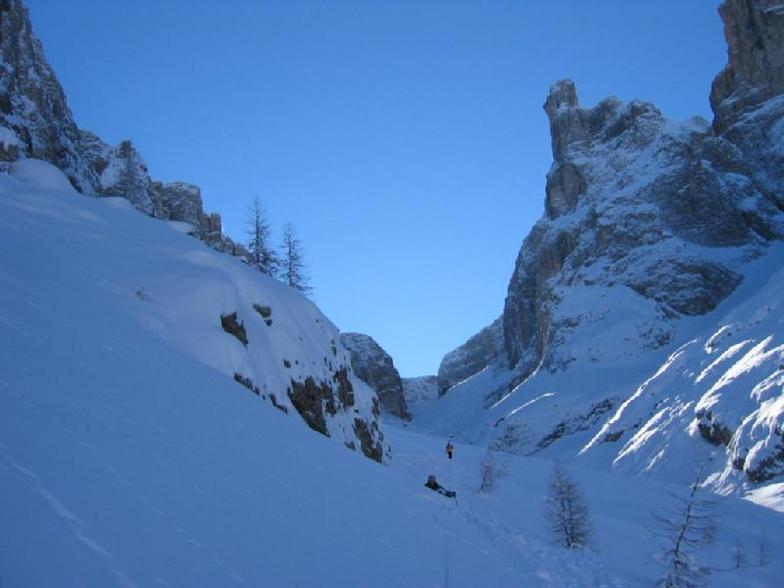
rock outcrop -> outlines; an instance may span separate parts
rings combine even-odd
[[[79,191],[90,191],[95,178],[80,153],[80,134],[69,109],[62,87],[45,58],[41,44],[33,33],[27,9],[20,0],[1,0],[0,5],[0,49],[3,64],[0,75],[0,161],[13,161],[21,157],[29,157],[48,161],[61,169]]]
[[[732,0],[721,5],[719,11],[724,23],[725,37],[728,47],[728,64],[714,80],[710,95],[711,105],[715,114],[714,125],[718,133],[724,131],[735,122],[741,114],[769,99],[784,93],[784,4],[779,0]]]
[[[92,132],[78,128],[58,79],[46,59],[40,42],[33,33],[27,9],[21,0],[1,0],[0,5],[0,48],[3,64],[0,74],[0,162],[11,162],[23,158],[34,158],[50,162],[64,172],[74,187],[82,194],[124,196],[137,209],[157,218],[186,222],[194,227],[191,234],[217,249],[236,255],[246,255],[245,249],[221,234],[220,215],[204,213],[199,187],[184,182],[162,183],[151,178],[142,156],[128,139],[115,146],[108,145]]]
[[[443,358],[440,364],[437,377],[439,395],[443,395],[449,389],[461,381],[482,370],[496,360],[503,351],[503,324],[500,317],[490,325],[469,339],[465,344],[449,353]]]
[[[341,344],[350,352],[352,369],[355,375],[366,383],[377,392],[380,404],[381,410],[402,419],[410,419],[403,390],[402,381],[390,355],[384,351],[372,337],[358,333],[340,333]]]

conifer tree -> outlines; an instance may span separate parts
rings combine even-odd
[[[310,279],[305,270],[304,259],[301,247],[301,243],[297,237],[295,229],[291,223],[287,223],[283,229],[283,238],[281,246],[281,270],[280,277],[285,283],[299,291],[307,294],[313,290],[309,284]]]
[[[563,546],[571,549],[587,547],[590,543],[592,538],[592,528],[587,505],[579,488],[574,481],[557,461],[552,472],[547,500],[548,509],[547,516],[556,541]]]
[[[270,226],[260,199],[255,197],[247,212],[247,233],[249,238],[248,245],[248,260],[251,265],[268,275],[276,277],[280,265],[280,261],[270,241]]]

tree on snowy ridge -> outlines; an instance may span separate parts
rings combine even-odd
[[[285,283],[299,291],[305,293],[311,292],[312,288],[309,284],[310,279],[305,270],[304,259],[301,247],[301,243],[297,237],[295,229],[291,223],[287,223],[283,229],[283,240],[281,246],[282,256],[280,277]]]
[[[248,227],[247,232],[249,238],[248,245],[249,255],[248,259],[251,265],[268,275],[276,277],[280,261],[273,247],[270,243],[270,226],[260,200],[257,196],[248,209],[246,222]]]
[[[593,534],[587,505],[580,490],[574,481],[557,461],[552,472],[547,500],[547,517],[551,525],[552,531],[558,543],[570,549],[586,547],[590,544]]]

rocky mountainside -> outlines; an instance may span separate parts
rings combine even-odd
[[[716,308],[742,302],[740,295],[730,298],[749,277],[754,264],[772,273],[784,260],[776,244],[784,234],[784,3],[767,0],[728,0],[721,7],[729,50],[729,63],[712,84],[711,101],[715,115],[712,124],[698,118],[679,123],[667,119],[653,104],[608,98],[591,108],[580,107],[574,83],[566,79],[553,85],[544,106],[551,126],[553,164],[547,176],[545,214],[528,235],[517,259],[501,318],[444,358],[439,371],[439,388],[453,398],[440,408],[452,414],[432,415],[433,421],[460,427],[467,436],[494,438],[497,444],[524,453],[548,450],[576,455],[623,403],[692,334],[718,330]],[[720,437],[723,450],[739,439],[741,423],[765,403],[759,394],[721,425],[702,401],[684,402],[692,426],[685,433],[695,443],[712,443]],[[781,415],[769,418],[754,431],[774,448],[781,440]],[[623,436],[608,428],[612,443]],[[770,394],[781,398],[782,390],[774,385]]]
[[[403,390],[402,381],[390,355],[370,336],[359,333],[341,333],[340,341],[350,354],[352,368],[355,375],[375,390],[378,395],[381,410],[385,412],[406,420],[410,419]]]
[[[94,133],[78,128],[58,79],[46,59],[40,42],[33,33],[27,9],[21,0],[3,0],[0,4],[0,48],[3,66],[0,72],[0,164],[26,157],[48,161],[63,171],[73,186],[82,194],[124,196],[138,209],[154,217],[187,222],[193,226],[192,234],[218,249],[239,255],[244,253],[243,249],[222,234],[220,215],[204,213],[199,188],[183,182],[161,183],[151,178],[143,158],[128,139],[115,147],[105,143]]]
[[[422,406],[428,405],[439,398],[438,377],[430,375],[410,378],[402,378],[403,391],[408,408],[412,411]]]

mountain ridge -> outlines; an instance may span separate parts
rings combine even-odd
[[[526,238],[517,259],[500,320],[445,356],[438,372],[444,415],[429,412],[429,424],[480,439],[517,452],[545,451],[574,458],[585,445],[568,442],[569,435],[599,430],[625,400],[690,335],[701,317],[719,318],[711,314],[744,282],[749,264],[779,251],[774,245],[784,237],[784,162],[782,77],[784,70],[784,12],[781,3],[767,0],[727,0],[720,9],[728,43],[728,65],[714,80],[710,96],[715,115],[712,124],[698,117],[679,123],[667,120],[653,104],[607,98],[590,108],[580,107],[574,83],[566,79],[552,85],[544,107],[550,123],[553,163],[547,177],[544,214]],[[595,372],[595,366],[605,366],[613,380],[626,380],[609,393],[590,380],[579,387],[573,374]],[[699,408],[690,435],[708,444],[722,425]],[[764,401],[759,399],[730,421],[729,436],[740,432],[738,418],[751,417]],[[765,429],[765,443],[776,445],[779,414]]]
[[[48,161],[63,171],[75,189],[83,194],[97,196],[124,196],[139,210],[157,218],[186,222],[193,226],[191,234],[219,250],[236,255],[245,255],[246,249],[222,234],[221,215],[204,211],[199,187],[185,182],[162,183],[151,178],[145,160],[129,139],[123,140],[116,146],[109,145],[93,132],[79,128],[68,105],[66,96],[56,75],[46,59],[42,44],[33,32],[28,10],[22,0],[4,0],[0,6],[0,51],[6,66],[0,72],[0,165],[7,169],[9,163],[25,157]]]

